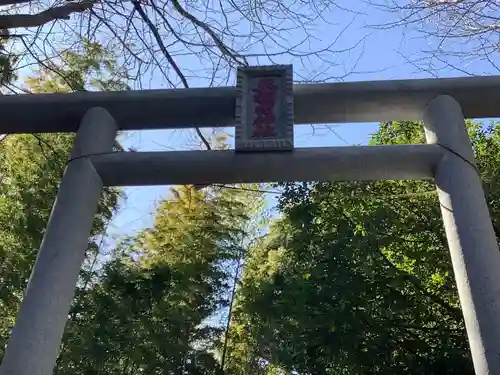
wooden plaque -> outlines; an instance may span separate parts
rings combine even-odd
[[[273,66],[263,66],[239,68],[237,74],[237,83],[235,145],[236,151],[293,151],[293,72],[292,65],[275,65]]]

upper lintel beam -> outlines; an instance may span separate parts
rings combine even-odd
[[[65,94],[47,94],[0,96],[0,133],[63,132],[74,132],[85,112],[92,107],[104,107],[115,118],[121,130],[159,129],[195,127],[234,126],[236,92],[234,87],[204,88],[111,92],[80,92]],[[500,76],[455,78],[312,84],[294,85],[294,115],[296,124],[312,123],[373,122],[396,120],[420,120],[424,108],[430,100],[439,95],[450,95],[460,102],[465,118],[477,118],[500,117]]]

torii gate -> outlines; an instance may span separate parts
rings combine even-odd
[[[162,90],[0,96],[0,133],[77,132],[73,151],[66,168],[39,253],[27,287],[26,293],[0,368],[0,375],[50,375],[53,370],[100,194],[103,186],[231,183],[309,180],[329,180],[435,179],[444,223],[476,374],[500,374],[500,254],[463,118],[500,117],[500,76],[438,79],[294,85],[292,94],[290,76],[282,81],[286,108],[290,109],[293,96],[294,123],[371,122],[394,120],[423,120],[427,144],[296,149],[279,152],[198,151],[180,152],[111,152],[118,130],[227,126],[235,124],[236,108],[241,116],[241,82],[237,89],[233,87]],[[260,74],[254,72],[244,79],[243,90]]]

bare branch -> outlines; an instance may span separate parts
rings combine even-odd
[[[33,0],[0,0],[0,6],[13,5],[18,5],[28,3],[32,1]]]
[[[472,75],[468,67],[474,61],[487,62],[493,70],[499,71],[498,59],[500,50],[500,3],[496,0],[386,0],[380,4],[373,0],[368,0],[370,4],[395,15],[397,20],[381,25],[372,25],[373,28],[384,29],[399,27],[407,28],[411,27],[414,31],[422,34],[429,48],[416,54],[417,59],[412,61],[413,65],[427,72],[432,70],[434,74],[441,69],[452,69],[463,74]]]
[[[81,13],[92,8],[96,1],[97,0],[86,0],[81,2],[71,2],[61,6],[50,8],[37,14],[24,14],[4,15],[0,15],[0,29],[23,28],[38,27],[53,21],[56,20],[60,20],[69,19],[70,15],[74,13]]]
[[[174,69],[180,79],[185,89],[189,87],[187,80],[185,76],[168,51],[157,29],[145,12],[137,0],[132,1],[134,7],[146,23],[150,29],[154,36],[161,50],[167,59],[170,64]],[[204,137],[199,128],[195,128],[198,135],[208,150],[212,149],[211,148],[210,144],[206,138]]]
[[[199,20],[187,11],[181,6],[177,0],[172,0],[172,3],[175,9],[184,17],[190,20],[192,23],[201,28],[210,35],[221,52],[223,56],[228,56],[233,60],[239,65],[249,65],[245,57],[237,55],[235,51],[226,46],[210,27],[205,23]]]

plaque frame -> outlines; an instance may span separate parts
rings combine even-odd
[[[274,151],[292,151],[294,147],[293,140],[294,114],[293,116],[293,69],[292,65],[268,65],[266,66],[255,66],[238,68],[237,75],[235,117],[235,150],[241,152]],[[252,137],[253,127],[253,123],[252,119],[255,114],[249,112],[256,107],[255,101],[251,91],[253,82],[266,77],[272,77],[277,85],[277,91],[275,107],[273,108],[276,119],[274,123],[277,135],[263,138],[258,138]]]

